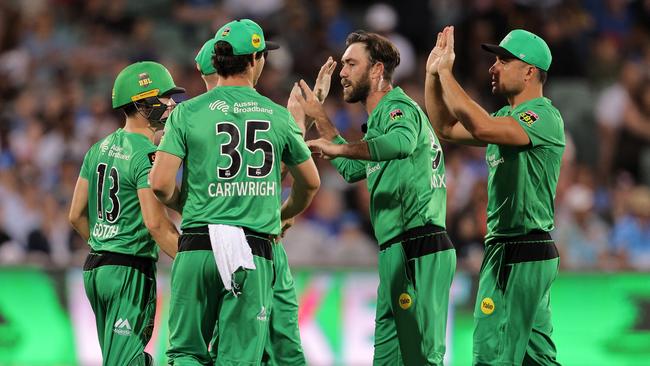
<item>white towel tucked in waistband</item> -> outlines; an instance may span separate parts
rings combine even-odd
[[[218,270],[222,281],[226,290],[231,291],[236,295],[236,291],[233,290],[233,275],[239,268],[248,269],[256,269],[253,259],[253,255],[242,228],[241,227],[219,224],[212,224],[208,226],[211,245]]]

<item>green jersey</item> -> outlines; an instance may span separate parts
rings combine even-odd
[[[422,109],[399,88],[395,88],[382,98],[369,117],[365,137],[373,161],[363,161],[340,158],[332,160],[333,165],[347,181],[352,182],[367,178],[367,186],[370,193],[370,215],[376,238],[380,244],[386,242],[412,228],[431,223],[445,228],[446,206],[446,194],[445,171],[443,154],[439,141]],[[346,143],[341,137],[337,137],[336,143]]]
[[[88,181],[88,210],[90,234],[89,244],[93,250],[113,252],[157,259],[158,253],[155,243],[144,223],[138,193],[139,189],[149,188],[148,176],[153,162],[156,147],[146,136],[118,129],[92,146],[85,156],[81,169],[80,176]]]
[[[510,116],[518,122],[529,136],[530,142],[529,146],[513,146],[489,144],[486,151],[486,159],[489,171],[488,182],[487,230],[486,241],[496,237],[503,237],[523,235],[533,230],[551,231],[554,227],[554,200],[565,143],[564,124],[559,112],[547,98],[541,97],[524,102],[513,109],[509,106],[504,107],[493,115],[497,117]]]
[[[239,86],[221,86],[180,104],[174,109],[166,123],[164,136],[158,149],[183,159],[184,167],[181,193],[183,229],[211,224],[225,224],[245,227],[263,233],[280,234],[281,176],[281,161],[288,165],[297,165],[309,159],[311,154],[302,137],[301,132],[286,108],[278,105],[249,87]]]

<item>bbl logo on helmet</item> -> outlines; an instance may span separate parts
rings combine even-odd
[[[261,37],[257,34],[253,34],[252,37],[252,44],[255,48],[259,48],[261,44]]]
[[[151,84],[152,82],[148,74],[149,73],[140,73],[139,76],[139,84],[141,87],[145,87]]]
[[[224,29],[222,33],[222,37],[224,37],[228,36],[231,30],[229,26],[228,28]]]

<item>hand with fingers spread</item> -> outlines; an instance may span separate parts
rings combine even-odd
[[[306,115],[302,107],[298,101],[297,96],[302,94],[300,87],[295,83],[291,91],[287,104],[287,109],[290,113],[294,119],[296,123],[301,130],[304,136],[307,129]]]
[[[434,75],[438,75],[438,68],[440,59],[444,52],[445,43],[446,39],[444,32],[449,27],[444,27],[443,31],[439,32],[437,36],[437,40],[435,46],[431,51],[426,64],[426,70],[427,74]]]
[[[455,58],[454,45],[454,26],[450,26],[445,28],[443,32],[443,50],[442,54],[439,59],[438,64],[438,72],[445,71],[451,72],[454,62]]]
[[[312,151],[312,155],[317,157],[322,158],[329,160],[336,158],[340,156],[341,150],[342,145],[335,144],[324,138],[319,139],[307,141],[307,145],[310,149]]]
[[[330,56],[327,60],[325,64],[321,67],[316,80],[314,90],[316,96],[318,100],[322,103],[324,102],[329,93],[330,88],[331,84],[331,78],[334,71],[338,63]]]
[[[302,78],[298,84],[303,94],[297,92],[296,97],[302,108],[307,116],[317,119],[322,118],[325,114],[324,108],[319,101],[315,94],[308,85]]]
[[[301,89],[304,96],[299,93],[296,94],[296,98],[300,104],[307,117],[311,117],[315,120],[317,129],[322,137],[330,140],[340,133],[338,132],[327,116],[323,106],[319,101],[314,92],[309,87],[305,81],[301,79],[299,83]]]

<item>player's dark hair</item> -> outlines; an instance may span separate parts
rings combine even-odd
[[[371,65],[380,62],[383,64],[384,68],[383,78],[391,82],[393,72],[400,62],[400,56],[399,51],[395,45],[386,38],[378,34],[367,32],[363,30],[358,30],[349,34],[346,40],[346,46],[356,43],[364,43],[369,54],[369,60]]]
[[[548,76],[548,72],[543,70],[539,68],[537,68],[538,74],[538,79],[542,85],[545,84],[546,81]]]
[[[237,75],[245,72],[249,65],[252,65],[253,61],[253,55],[234,55],[232,47],[228,42],[222,41],[215,42],[215,54],[212,59],[213,65],[217,71],[217,74],[221,77],[227,77]]]

